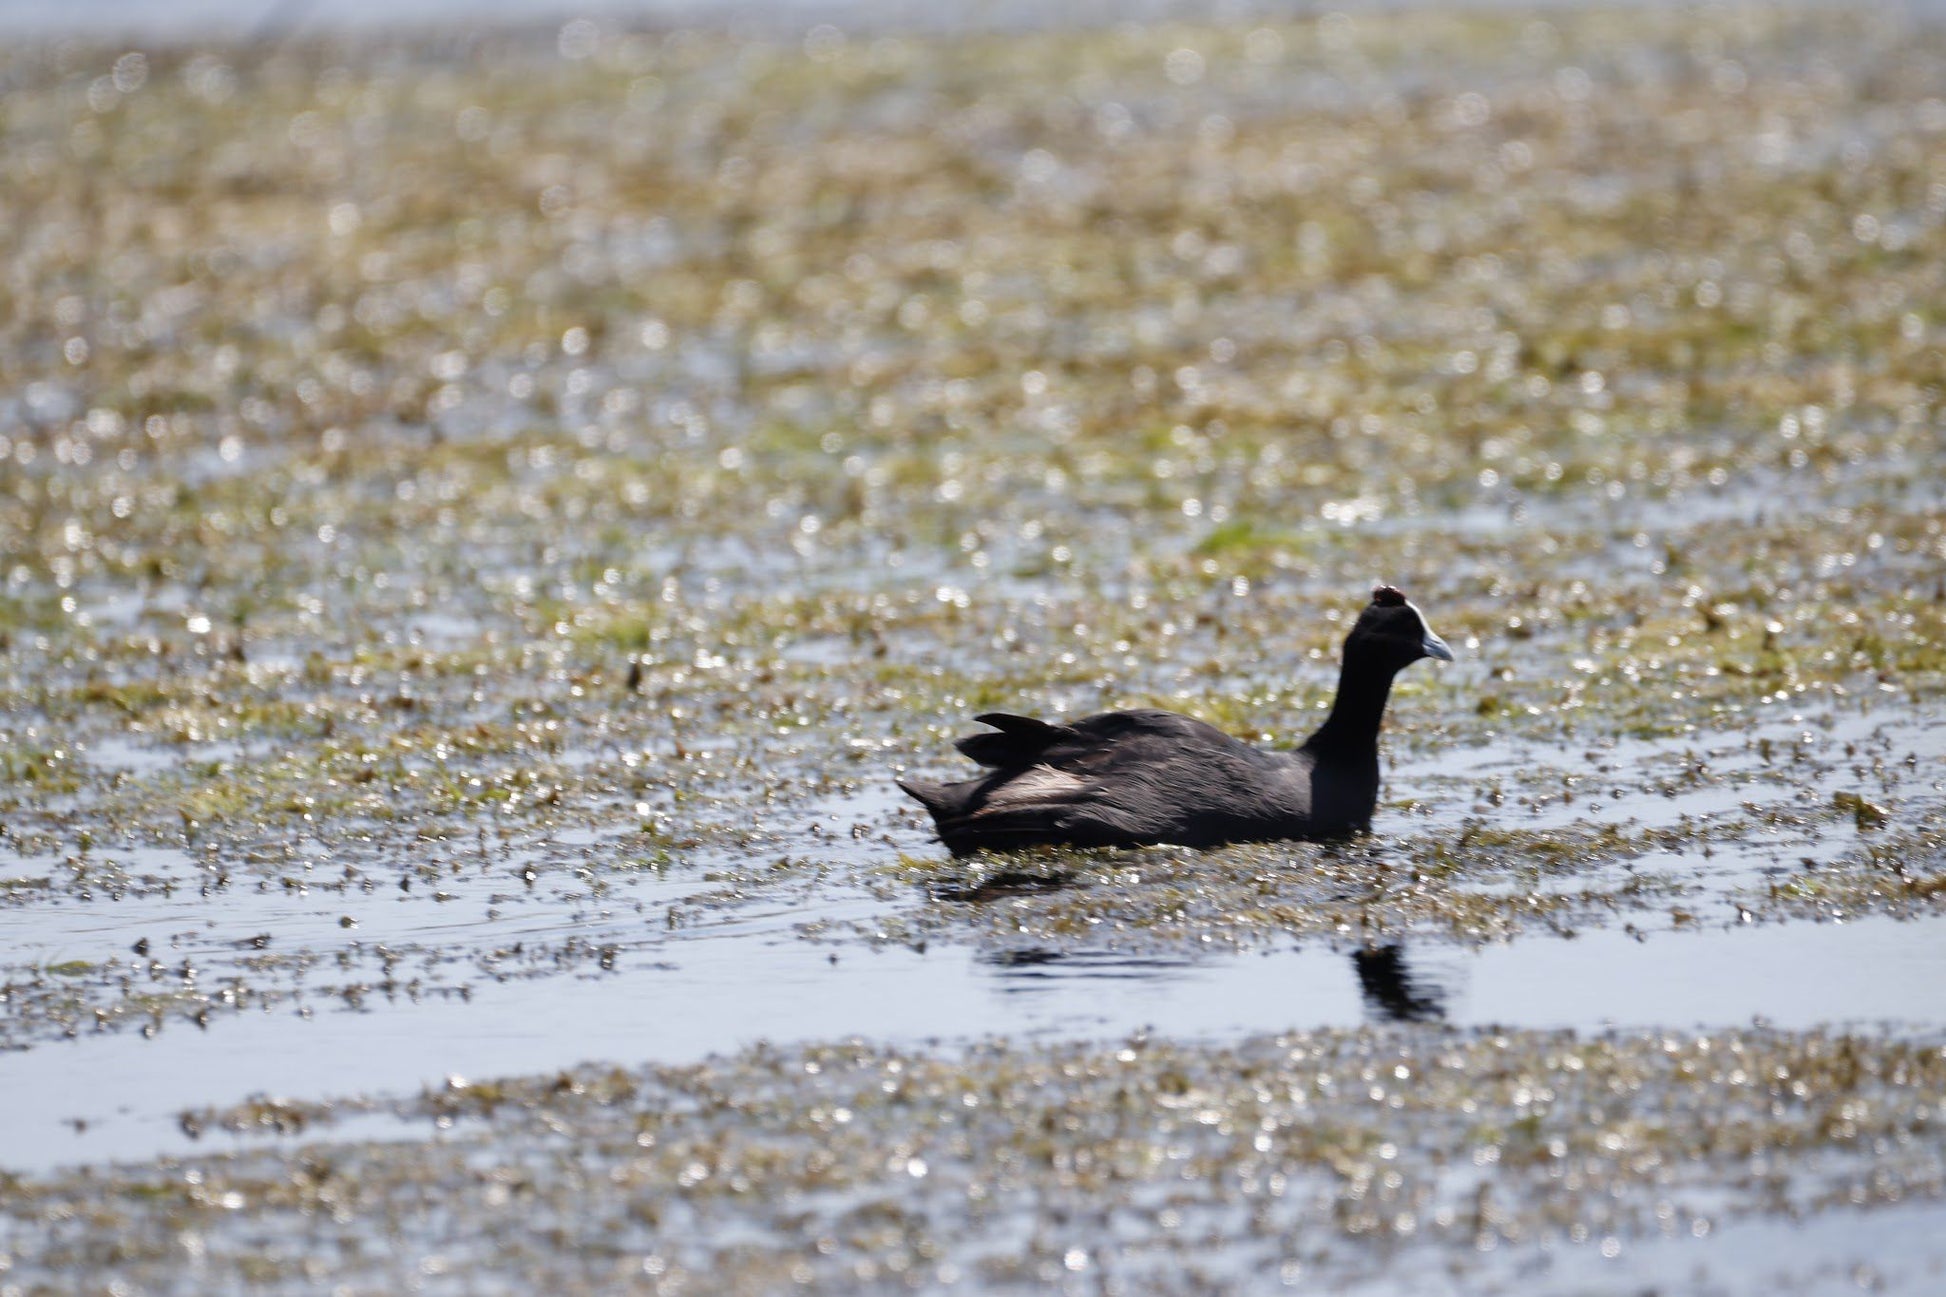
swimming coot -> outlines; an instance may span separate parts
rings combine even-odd
[[[1242,742],[1201,721],[1165,710],[1109,712],[1060,725],[1000,712],[975,718],[997,731],[962,738],[956,747],[991,772],[959,783],[900,781],[900,786],[929,810],[944,843],[956,857],[980,850],[1007,851],[1042,845],[1125,846],[1165,843],[1200,848],[1241,841],[1330,838],[1369,830],[1379,783],[1377,739],[1392,681],[1397,671],[1426,656],[1451,661],[1452,652],[1399,590],[1381,585],[1345,639],[1339,687],[1331,712],[1317,731],[1294,751],[1270,751]]]

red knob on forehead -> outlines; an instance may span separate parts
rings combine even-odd
[[[1374,589],[1372,597],[1374,605],[1389,607],[1403,606],[1407,601],[1402,591],[1395,587],[1388,585],[1380,585]]]

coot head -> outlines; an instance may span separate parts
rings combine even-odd
[[[1396,587],[1381,585],[1374,590],[1372,601],[1361,614],[1346,641],[1347,657],[1354,652],[1395,672],[1423,657],[1451,661],[1455,658],[1447,644],[1429,628],[1419,610]]]

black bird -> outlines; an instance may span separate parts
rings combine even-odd
[[[1377,739],[1392,681],[1398,671],[1424,657],[1452,660],[1453,654],[1398,588],[1381,585],[1345,639],[1339,687],[1331,712],[1317,731],[1294,751],[1270,751],[1242,742],[1204,722],[1165,710],[1112,711],[1060,725],[1000,712],[975,718],[999,731],[962,738],[956,748],[991,772],[954,784],[901,780],[899,786],[926,806],[946,847],[956,856],[1050,845],[1090,847],[1171,844],[1201,848],[1242,841],[1333,838],[1369,830],[1379,783]]]

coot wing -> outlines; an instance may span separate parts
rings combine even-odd
[[[927,804],[949,849],[959,854],[983,848],[1007,850],[1043,842],[1096,846],[1167,842],[1196,846],[1256,838],[1301,835],[1310,797],[1304,779],[1310,760],[1257,749],[1197,719],[1152,709],[1098,714],[1063,725],[999,713],[979,717],[998,731],[961,740],[960,750],[993,769],[979,779],[948,785],[909,782],[906,789]]]
[[[1066,725],[1003,713],[986,713],[975,718],[1000,732],[969,736],[956,743],[959,751],[983,765],[1003,770],[1037,765],[1099,777],[1130,768],[1157,769],[1184,761],[1220,757],[1259,759],[1259,751],[1202,721],[1158,708],[1097,714]]]
[[[1234,760],[1260,764],[1267,754],[1207,723],[1181,714],[1157,708],[1099,714],[1077,721],[1070,727],[1076,737],[1072,742],[1051,748],[1043,763],[1098,775],[1136,768],[1155,770],[1186,764],[1225,763]]]

